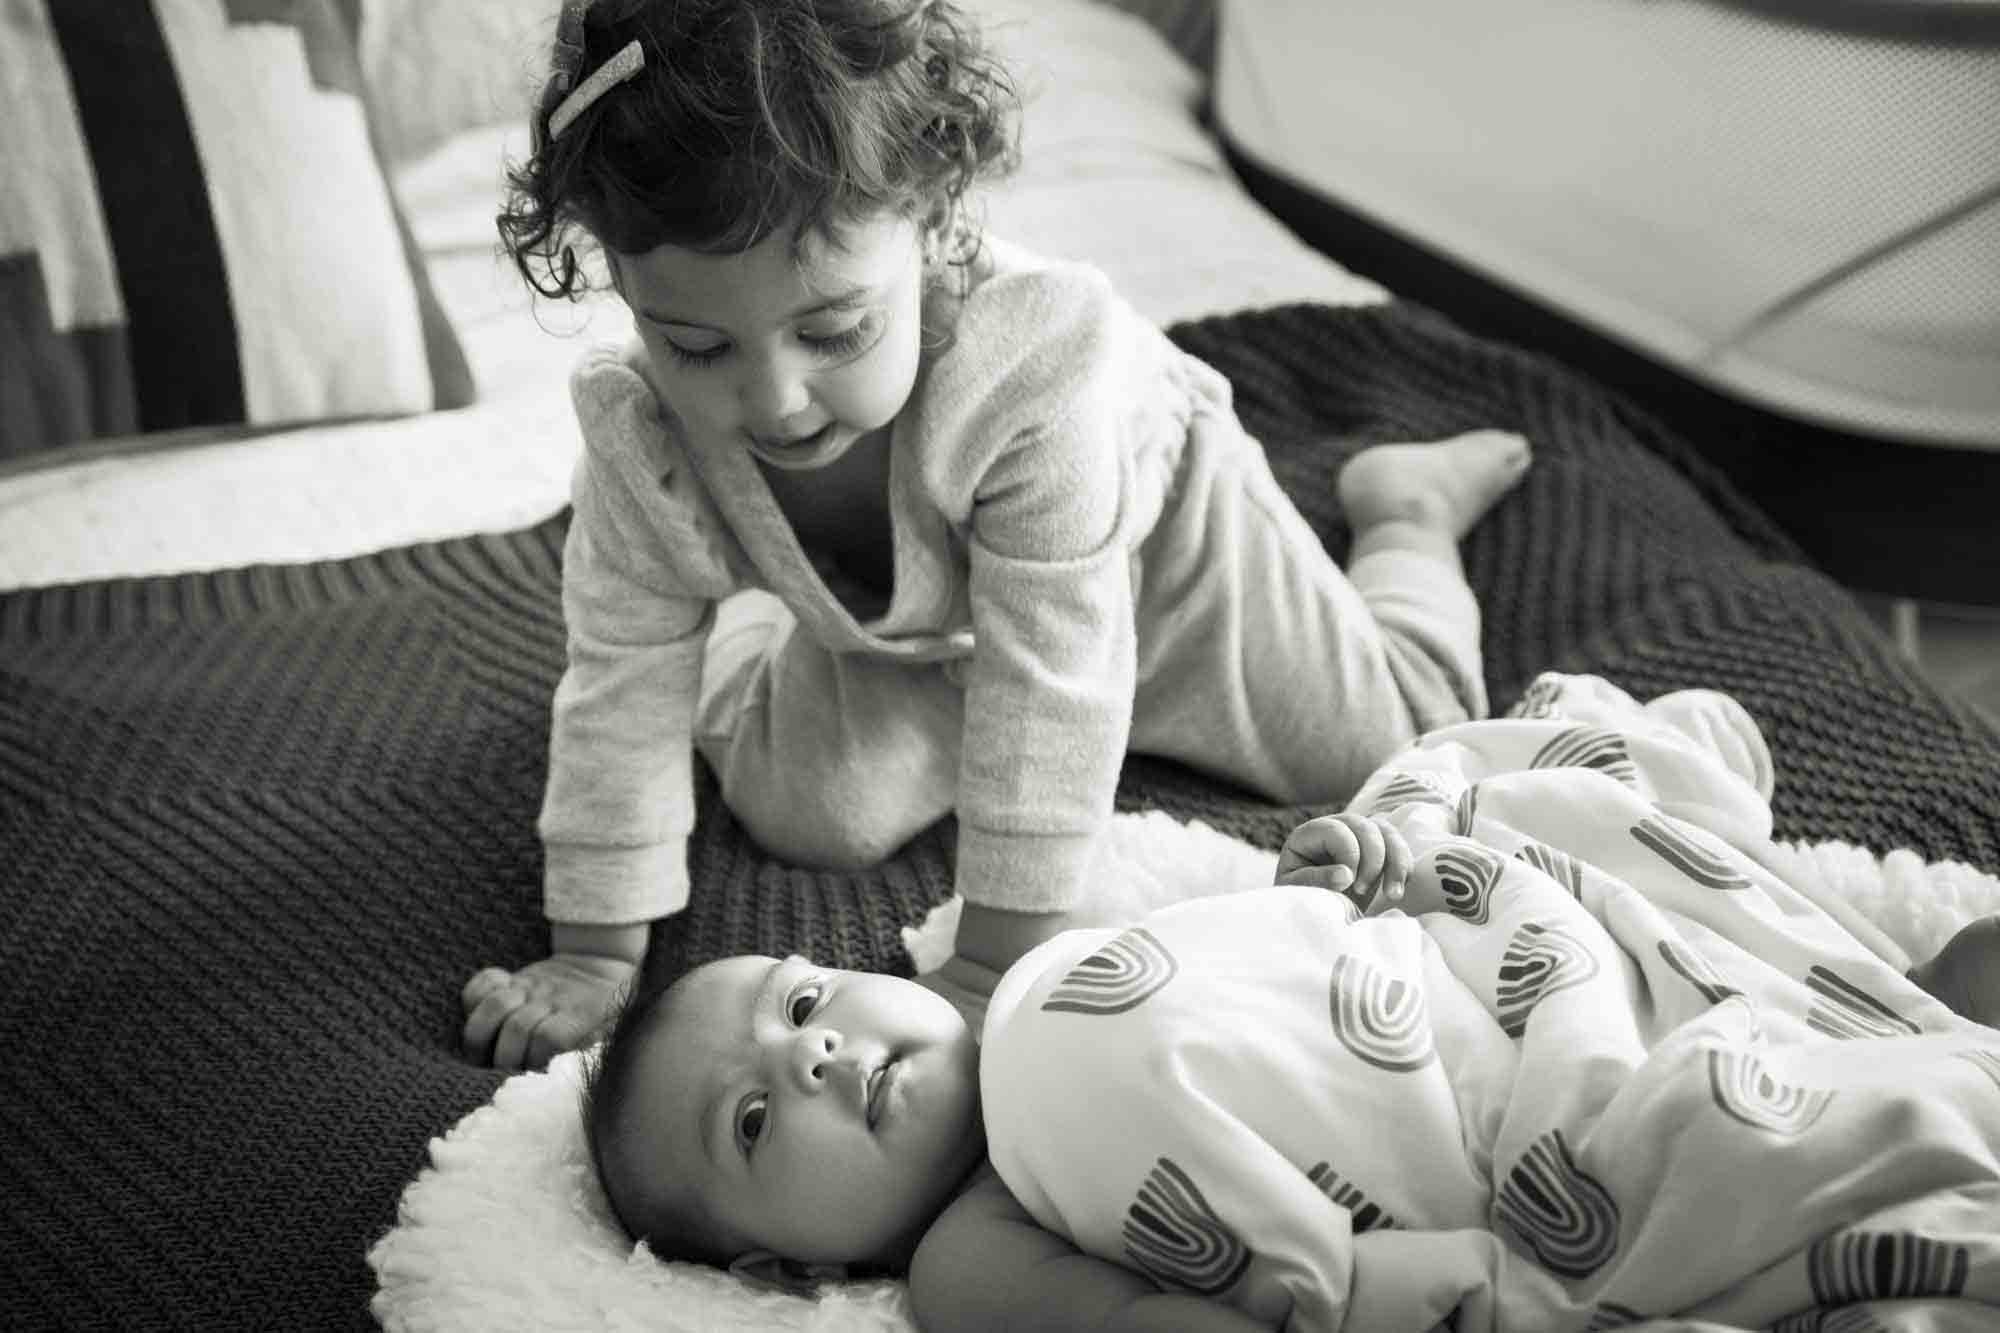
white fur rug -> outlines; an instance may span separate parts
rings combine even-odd
[[[817,1302],[753,1288],[714,1269],[661,1261],[626,1240],[609,1213],[591,1169],[576,1108],[580,1059],[573,1054],[557,1058],[548,1072],[518,1075],[430,1147],[431,1163],[403,1192],[397,1224],[368,1253],[379,1283],[372,1311],[390,1333],[494,1333],[499,1330],[650,1330],[673,1333],[737,1330],[914,1331],[903,1283],[851,1283],[829,1289]],[[1810,883],[1882,930],[1884,952],[1928,959],[1963,921],[2000,910],[2000,880],[1959,863],[1927,863],[1907,850],[1881,856],[1843,843],[1782,846],[1778,860],[1793,883]],[[1193,894],[1269,884],[1276,857],[1208,828],[1151,813],[1117,816],[1105,845],[1101,882],[1128,885],[1130,916]],[[920,929],[905,931],[905,943],[920,971],[948,955],[958,910],[954,902],[936,910]]]

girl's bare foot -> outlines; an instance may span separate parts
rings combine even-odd
[[[1456,543],[1525,474],[1532,457],[1527,440],[1515,433],[1483,429],[1438,442],[1382,444],[1361,451],[1343,467],[1337,479],[1338,497],[1354,532],[1385,523],[1405,523],[1446,534]]]

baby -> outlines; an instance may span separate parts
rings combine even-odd
[[[1756,1326],[1826,1300],[1808,1260],[1816,1245],[1887,1200],[1946,1219],[1924,1235],[2000,1235],[2000,1040],[1961,1019],[2000,1021],[2000,919],[1974,923],[1906,982],[1802,898],[1702,827],[1755,831],[1768,794],[1769,758],[1746,713],[1722,696],[1693,690],[1641,707],[1602,682],[1545,676],[1532,715],[1442,729],[1373,778],[1349,811],[1301,824],[1280,852],[1275,887],[1175,904],[1126,929],[1070,930],[1011,967],[995,993],[981,1043],[952,1005],[913,981],[754,956],[714,961],[627,1008],[591,1070],[584,1114],[601,1181],[623,1225],[661,1256],[705,1261],[772,1282],[905,1270],[925,1326],[1396,1327],[1535,1328],[1700,1310]],[[1972,1240],[1956,1296],[2000,1300],[2000,1243]],[[1967,1181],[1904,1159],[1950,1136]],[[1726,1228],[1687,1203],[1719,1196],[1739,1211]],[[1566,847],[1546,829],[1521,837],[1538,814],[1579,833]],[[1930,1128],[1946,1107],[1986,1130]],[[1740,1199],[1747,1170],[1769,1187]]]
[[[588,1137],[608,1198],[624,1226],[662,1256],[712,1263],[765,1282],[795,1288],[818,1278],[909,1271],[925,1324],[956,1327],[976,1312],[960,1305],[969,1276],[979,1275],[978,1302],[1002,1298],[1026,1327],[1054,1327],[1085,1311],[1119,1307],[1184,1328],[1254,1328],[1224,1306],[1158,1288],[1142,1274],[1086,1256],[1036,1223],[1007,1189],[986,1157],[978,1038],[955,1006],[923,984],[889,975],[823,969],[800,957],[737,956],[712,962],[626,1007],[590,1069],[584,1103]],[[1299,886],[1343,922],[1354,914],[1323,887],[1388,902],[1400,900],[1410,865],[1409,848],[1393,824],[1344,813],[1308,822],[1295,831],[1280,857],[1277,881]]]

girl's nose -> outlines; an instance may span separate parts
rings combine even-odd
[[[800,414],[810,405],[804,377],[791,367],[767,361],[750,370],[739,390],[745,416],[753,432],[774,438],[782,434],[784,422]]]

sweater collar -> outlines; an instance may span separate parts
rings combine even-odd
[[[971,649],[971,631],[940,629],[950,603],[951,574],[944,566],[949,557],[943,533],[916,533],[908,498],[917,487],[902,417],[892,426],[889,511],[893,537],[893,583],[887,611],[864,624],[836,596],[815,568],[748,449],[702,439],[684,428],[661,399],[663,420],[670,420],[696,472],[770,591],[785,601],[813,637],[832,651],[858,651],[917,662],[961,656]],[[646,379],[644,351],[635,343],[627,353]]]

